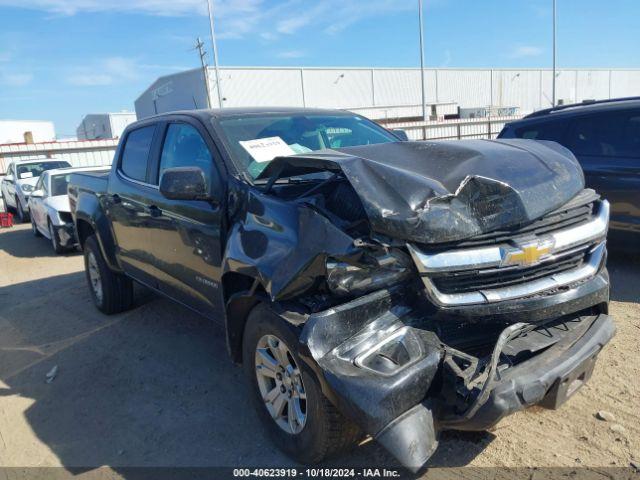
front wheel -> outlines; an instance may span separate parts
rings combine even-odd
[[[132,307],[133,299],[133,282],[126,276],[112,271],[108,266],[102,255],[99,245],[95,236],[91,235],[85,240],[84,249],[84,253],[85,271],[87,280],[94,303],[99,310],[106,314],[114,314],[127,310]]]
[[[53,249],[56,254],[60,254],[64,252],[65,248],[61,245],[56,232],[50,220],[48,222],[48,229]],[[32,221],[32,225],[34,225],[33,220]]]
[[[28,215],[24,210],[21,203],[19,198],[17,196],[15,197],[16,207],[17,219],[19,223],[24,223],[28,219]]]
[[[42,235],[40,231],[38,229],[33,216],[32,214],[31,218],[31,222],[32,232],[35,237],[41,237]]]
[[[308,464],[320,462],[327,457],[345,450],[354,444],[361,434],[358,427],[341,415],[323,394],[315,374],[300,359],[297,352],[298,338],[281,317],[265,304],[260,304],[253,309],[248,318],[243,338],[243,364],[246,377],[251,387],[253,400],[258,414],[275,444],[283,451],[297,461]]]

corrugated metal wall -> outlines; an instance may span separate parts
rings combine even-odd
[[[325,68],[228,67],[220,69],[224,106],[301,106],[335,108],[371,108],[374,114],[382,111],[371,107],[421,105],[420,69],[402,68]],[[519,107],[522,114],[551,106],[552,74],[550,70],[538,69],[452,69],[427,69],[425,73],[426,103],[455,103],[462,107],[481,107],[490,106]],[[557,70],[557,98],[567,103],[593,99],[640,95],[640,70],[572,69]],[[141,118],[157,113],[180,109],[202,108],[206,103],[206,91],[201,71],[197,69],[160,78],[136,100],[136,114]],[[214,69],[209,68],[209,81],[212,107],[218,106]],[[385,114],[397,116],[385,109]]]
[[[73,166],[79,167],[83,166],[104,166],[111,165],[118,141],[114,139],[104,140],[72,141],[66,142],[53,142],[26,144],[0,145],[0,174],[4,174],[9,164],[14,161],[35,158],[54,158],[67,161]]]

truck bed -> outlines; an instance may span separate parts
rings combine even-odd
[[[86,191],[94,193],[98,195],[102,193],[106,193],[108,184],[109,171],[103,172],[85,172],[73,173],[70,178],[69,185],[69,192],[71,195],[74,188],[76,192],[81,191]]]

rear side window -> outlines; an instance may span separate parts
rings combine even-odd
[[[151,146],[155,130],[154,125],[133,130],[128,134],[121,158],[120,169],[129,178],[140,181],[146,181],[147,165]]]
[[[564,124],[557,122],[551,123],[544,123],[529,125],[515,129],[515,133],[517,138],[537,140],[548,140],[560,142],[565,128]]]
[[[621,111],[578,118],[572,122],[567,135],[566,144],[576,155],[609,157],[625,157],[640,158],[640,111]]]

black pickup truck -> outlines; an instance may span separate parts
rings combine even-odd
[[[512,412],[534,405],[557,408],[589,379],[597,356],[616,331],[608,312],[609,280],[605,264],[609,206],[593,190],[585,189],[583,174],[573,155],[558,143],[527,140],[407,142],[365,118],[343,111],[286,108],[203,110],[159,115],[132,124],[124,132],[109,175],[74,174],[68,192],[91,293],[98,309],[110,315],[132,306],[132,281],[138,282],[224,325],[230,358],[243,365],[257,411],[276,444],[299,462],[314,463],[369,434],[412,471],[421,468],[436,449],[441,430],[485,430]]]

